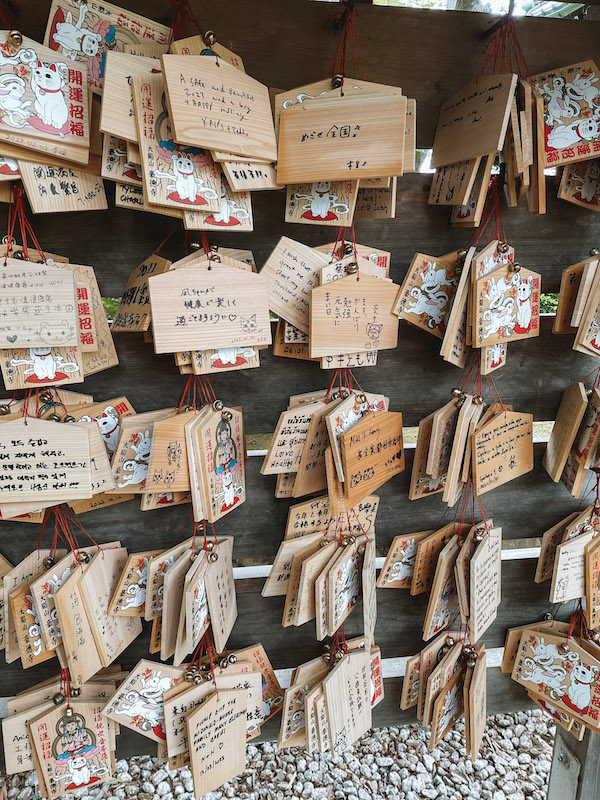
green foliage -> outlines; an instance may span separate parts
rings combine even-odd
[[[120,298],[103,297],[102,300],[104,307],[106,313],[109,321],[113,321],[112,320],[120,302]]]
[[[540,297],[540,313],[548,313],[555,314],[558,306],[559,294],[557,293],[542,293]]]

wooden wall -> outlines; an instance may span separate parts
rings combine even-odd
[[[359,24],[366,79],[397,84],[418,101],[418,146],[431,146],[439,103],[479,72],[482,61],[480,34],[492,21],[484,14],[359,6]],[[328,23],[329,3],[278,0],[191,0],[202,27],[215,29],[221,43],[243,56],[248,72],[268,85],[286,89],[327,76],[335,36]],[[32,222],[43,247],[75,262],[94,265],[104,296],[119,296],[131,269],[148,255],[173,227],[172,219],[112,207],[107,212],[35,216]],[[557,291],[562,269],[586,256],[591,247],[600,245],[600,216],[556,200],[556,186],[548,179],[548,215],[532,216],[522,207],[503,211],[506,234],[521,264],[542,273],[544,291]],[[404,412],[404,425],[416,425],[421,418],[446,402],[461,372],[439,359],[439,340],[401,323],[399,348],[380,354],[378,367],[362,369],[358,377],[364,389],[388,394],[392,409]],[[532,412],[536,420],[554,419],[563,387],[590,372],[599,362],[572,351],[571,336],[552,336],[550,320],[544,319],[539,339],[510,344],[508,366],[494,376],[502,398],[519,410]],[[429,175],[416,173],[399,179],[397,217],[392,221],[359,221],[356,226],[357,241],[392,251],[392,277],[400,283],[415,251],[438,255],[465,245],[470,233],[449,227],[448,211],[427,206]],[[229,404],[242,404],[251,448],[254,434],[271,432],[290,394],[326,387],[332,374],[310,363],[278,358],[263,350],[260,368],[212,378],[216,394]],[[81,388],[100,400],[125,394],[139,412],[172,405],[184,383],[170,356],[158,356],[137,336],[115,335],[121,365],[87,379]],[[535,537],[578,506],[565,489],[552,483],[540,465],[544,445],[536,445],[536,471],[485,496],[485,512],[503,527],[505,540]],[[261,579],[237,582],[240,615],[229,643],[234,648],[262,640],[276,668],[289,668],[321,652],[312,622],[298,629],[280,627],[283,598],[260,598]],[[237,565],[270,564],[282,539],[289,501],[274,499],[275,478],[259,475],[260,457],[248,460],[248,499],[244,511],[226,516],[217,526],[219,533],[235,535],[234,557]],[[599,56],[600,23],[527,18],[518,22],[522,45],[532,72]],[[170,545],[187,513],[183,507],[141,514],[137,499],[114,507],[86,514],[82,520],[99,543],[118,537],[132,551]],[[283,223],[284,193],[268,192],[254,194],[255,232],[248,234],[225,233],[214,239],[221,245],[252,248],[259,267],[283,233],[313,246],[332,240],[328,229]],[[412,503],[406,499],[413,451],[407,451],[407,470],[382,488],[377,525],[377,554],[383,556],[397,533],[432,528],[445,509],[438,496]],[[497,621],[483,638],[488,648],[501,647],[507,626],[540,618],[548,608],[548,585],[535,586],[533,559],[503,562],[503,601]],[[411,598],[407,592],[378,590],[379,617],[376,638],[385,658],[410,655],[420,648],[426,597]],[[4,522],[0,528],[0,552],[15,562],[36,546],[39,527]],[[490,711],[526,707],[526,694],[496,669],[490,669]],[[4,696],[45,679],[57,669],[52,662],[24,672],[19,663],[0,666]],[[21,28],[34,39],[42,37],[49,2],[20,0]],[[400,679],[386,681],[387,698],[374,715],[377,724],[394,723],[411,717],[398,711]],[[121,0],[127,7],[163,21],[167,3],[157,0]],[[120,753],[152,751],[153,744],[129,734],[119,738]],[[147,631],[119,660],[127,668],[147,653]],[[164,252],[173,259],[183,254],[183,235],[178,231]],[[351,615],[345,628],[350,635],[360,632],[360,608]]]

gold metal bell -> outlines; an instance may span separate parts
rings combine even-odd
[[[344,656],[343,652],[339,650],[335,652],[333,657],[334,661],[334,662],[338,662],[342,660]]]
[[[48,403],[52,402],[52,394],[48,391],[43,391],[45,392],[41,393],[40,397],[43,402]]]
[[[232,418],[232,413],[229,411],[222,411],[221,416],[222,420],[226,421],[230,421]]]
[[[55,412],[53,412],[53,413],[49,415],[47,419],[50,421],[61,422],[62,417]]]
[[[452,389],[451,394],[454,397],[458,398],[463,396],[463,394],[461,390],[457,387],[456,387]]]
[[[355,538],[353,535],[349,535],[345,537],[344,537],[342,541],[345,546],[351,545],[355,543]]]
[[[320,543],[320,547],[323,548],[328,546],[330,542],[326,539],[323,539]]]
[[[339,88],[341,87],[343,83],[344,77],[342,74],[337,74],[332,77],[332,85],[334,89]]]
[[[204,549],[208,551],[209,551],[213,550],[214,546],[214,542],[209,540],[210,541],[207,541]]]
[[[600,249],[598,248],[592,248],[590,251],[590,256],[596,256],[600,255]]]
[[[212,563],[216,562],[218,559],[218,553],[214,551],[208,553],[208,561]]]
[[[54,565],[55,561],[55,559],[51,556],[49,556],[45,558],[43,563],[45,568],[49,569],[50,568]]]
[[[70,415],[68,415],[64,417],[63,422],[66,423],[72,423],[76,421],[75,418]]]
[[[70,690],[70,692],[71,696],[75,698],[80,696],[81,692],[80,688],[79,687],[75,687]]]
[[[65,716],[70,717],[74,715],[74,711],[73,710],[69,705],[65,710]]]
[[[350,255],[353,251],[353,247],[351,243],[347,242],[344,244],[343,251],[344,255]]]
[[[366,402],[366,396],[362,393],[358,394],[357,393],[356,399],[359,404],[362,404]]]
[[[483,532],[479,530],[474,535],[474,541],[479,542],[483,541],[484,537],[484,533]]]
[[[330,653],[329,652],[325,652],[322,657],[325,662],[328,663],[330,662],[332,657]]]
[[[196,242],[191,242],[189,246],[191,247],[189,248],[196,250],[200,249],[201,245],[200,243]]]
[[[191,561],[195,561],[197,558],[199,554],[198,551],[192,551],[190,554],[190,559]]]
[[[76,557],[80,564],[87,564],[91,559],[91,557],[89,553],[85,552],[79,552]]]
[[[203,679],[201,675],[199,674],[195,674],[192,679],[192,682],[196,685],[198,685],[202,683]]]
[[[455,642],[455,638],[449,635],[448,635],[445,640],[447,645],[451,647],[454,646]]]
[[[65,699],[63,694],[59,692],[58,692],[53,695],[53,696],[52,700],[55,705],[60,705],[64,700]]]
[[[513,263],[508,266],[509,272],[518,273],[521,269],[521,265],[517,263]]]
[[[360,546],[359,544],[358,551],[359,555],[363,555],[365,552],[366,548],[365,544],[361,544]]]
[[[219,246],[215,243],[209,243],[210,250],[214,252],[218,252],[219,248]]]
[[[217,40],[216,41],[216,36],[213,30],[207,30],[204,34],[203,38],[208,45],[212,46]]]
[[[508,246],[506,242],[499,241],[501,242],[498,243],[497,250],[500,253],[506,253],[508,250]]]
[[[484,403],[484,399],[483,396],[479,395],[478,395],[473,398],[473,403],[474,401],[475,405],[481,405]]]
[[[10,409],[8,405],[3,404],[1,405],[0,406],[0,415],[6,415],[10,413]]]
[[[215,400],[212,405],[213,409],[217,411],[222,411],[224,407],[223,401],[219,400]]]
[[[465,249],[459,249],[457,253],[457,257],[459,261],[463,261],[466,259],[467,253],[468,251]]]
[[[561,644],[560,643],[559,649],[558,647],[560,653],[563,654],[567,654],[570,650],[569,646],[566,642]]]
[[[20,31],[14,29],[9,32],[7,39],[9,45],[13,48],[17,49],[22,46],[23,40],[23,36]]]
[[[350,263],[346,265],[345,269],[348,274],[355,274],[358,270],[358,266],[356,262],[350,262]]]

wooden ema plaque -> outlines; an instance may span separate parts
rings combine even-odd
[[[401,95],[368,94],[307,101],[292,106],[282,111],[280,121],[277,181],[284,184],[329,180],[355,180],[362,177],[385,177],[402,174],[404,150],[404,138],[406,115],[406,98]]]
[[[271,344],[271,332],[267,301],[267,285],[263,277],[251,272],[240,270],[236,272],[234,280],[230,268],[224,267],[190,267],[151,277],[148,282],[150,294],[155,350],[158,353]]]
[[[100,0],[89,0],[83,5],[74,0],[53,0],[49,13],[44,42],[61,60],[69,61],[80,67],[87,68],[87,82],[91,90],[98,94],[102,93],[106,57],[108,51],[127,51],[125,46],[135,44],[152,44],[167,49],[171,29],[152,20],[118,6]]]
[[[349,430],[340,437],[342,451],[343,471],[346,479],[343,484],[344,494],[348,506],[353,506],[395,475],[405,469],[402,432],[402,414],[398,412],[369,412]]]
[[[564,168],[558,193],[559,198],[576,205],[596,212],[600,211],[600,158],[570,164]]]
[[[600,88],[598,84],[600,72],[594,61],[590,60],[532,76],[529,80],[543,98],[543,115],[542,124],[538,126],[538,132],[543,139],[542,164],[544,168],[590,159],[600,152],[600,120],[598,114],[598,108],[600,101]]]
[[[502,150],[518,75],[510,73],[484,76],[466,86],[446,101],[441,108],[433,146],[432,167],[436,168],[488,155],[493,152]]]
[[[528,472],[533,469],[533,454],[532,415],[509,411],[502,411],[473,433],[472,465],[474,489],[475,495],[480,495]]]
[[[289,184],[286,191],[285,222],[292,222],[332,226],[350,226],[352,222],[358,193],[358,181],[354,180],[334,181],[315,181],[311,183]]]
[[[277,148],[270,103],[267,87],[229,64],[201,56],[191,56],[168,54],[161,57],[167,88],[168,102],[175,139],[178,143],[220,150],[228,150],[242,156],[257,156],[272,161],[277,160]]]
[[[398,339],[398,318],[391,312],[398,286],[367,275],[357,275],[351,275],[313,290],[310,300],[310,356],[316,357],[374,350],[392,349],[396,347]]]
[[[503,266],[493,272],[480,278],[475,285],[474,304],[473,346],[478,347],[491,346],[507,340],[514,341],[539,335],[539,327],[541,276],[537,273],[523,269],[513,272]]]
[[[577,382],[566,388],[562,396],[561,401],[543,459],[542,464],[554,482],[559,482],[580,425],[586,412],[588,401],[585,385],[581,382]]]
[[[181,147],[173,141],[165,94],[165,82],[162,74],[132,77],[133,96],[143,171],[145,197],[150,204],[209,211],[219,211],[221,188],[220,171],[206,150],[193,147]]]
[[[3,116],[4,129],[1,138],[31,149],[35,140],[43,140],[46,146],[51,142],[59,146],[54,155],[71,161],[72,149],[80,152],[76,159],[80,158],[87,164],[89,141],[89,118],[88,95],[86,90],[87,74],[85,66],[72,63],[68,65],[51,50],[24,36],[20,47],[14,49],[8,42],[9,31],[1,31],[0,36],[0,51],[2,58],[0,77],[6,92],[14,101]]]

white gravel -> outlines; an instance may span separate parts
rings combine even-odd
[[[247,746],[247,771],[206,796],[207,800],[234,798],[241,800],[330,800],[346,798],[350,800],[485,800],[545,800],[551,763],[554,727],[540,711],[501,715],[489,718],[479,759],[472,761],[466,757],[464,747],[464,723],[460,722],[430,754],[427,748],[429,731],[417,725],[374,729],[349,750],[341,754],[309,756],[303,748],[279,750],[272,742]],[[149,756],[117,761],[115,779],[97,788],[80,790],[63,796],[67,800],[127,800],[136,796],[141,800],[194,800],[190,768],[171,770]],[[8,800],[39,800],[36,773],[32,772],[10,777],[6,782]]]

